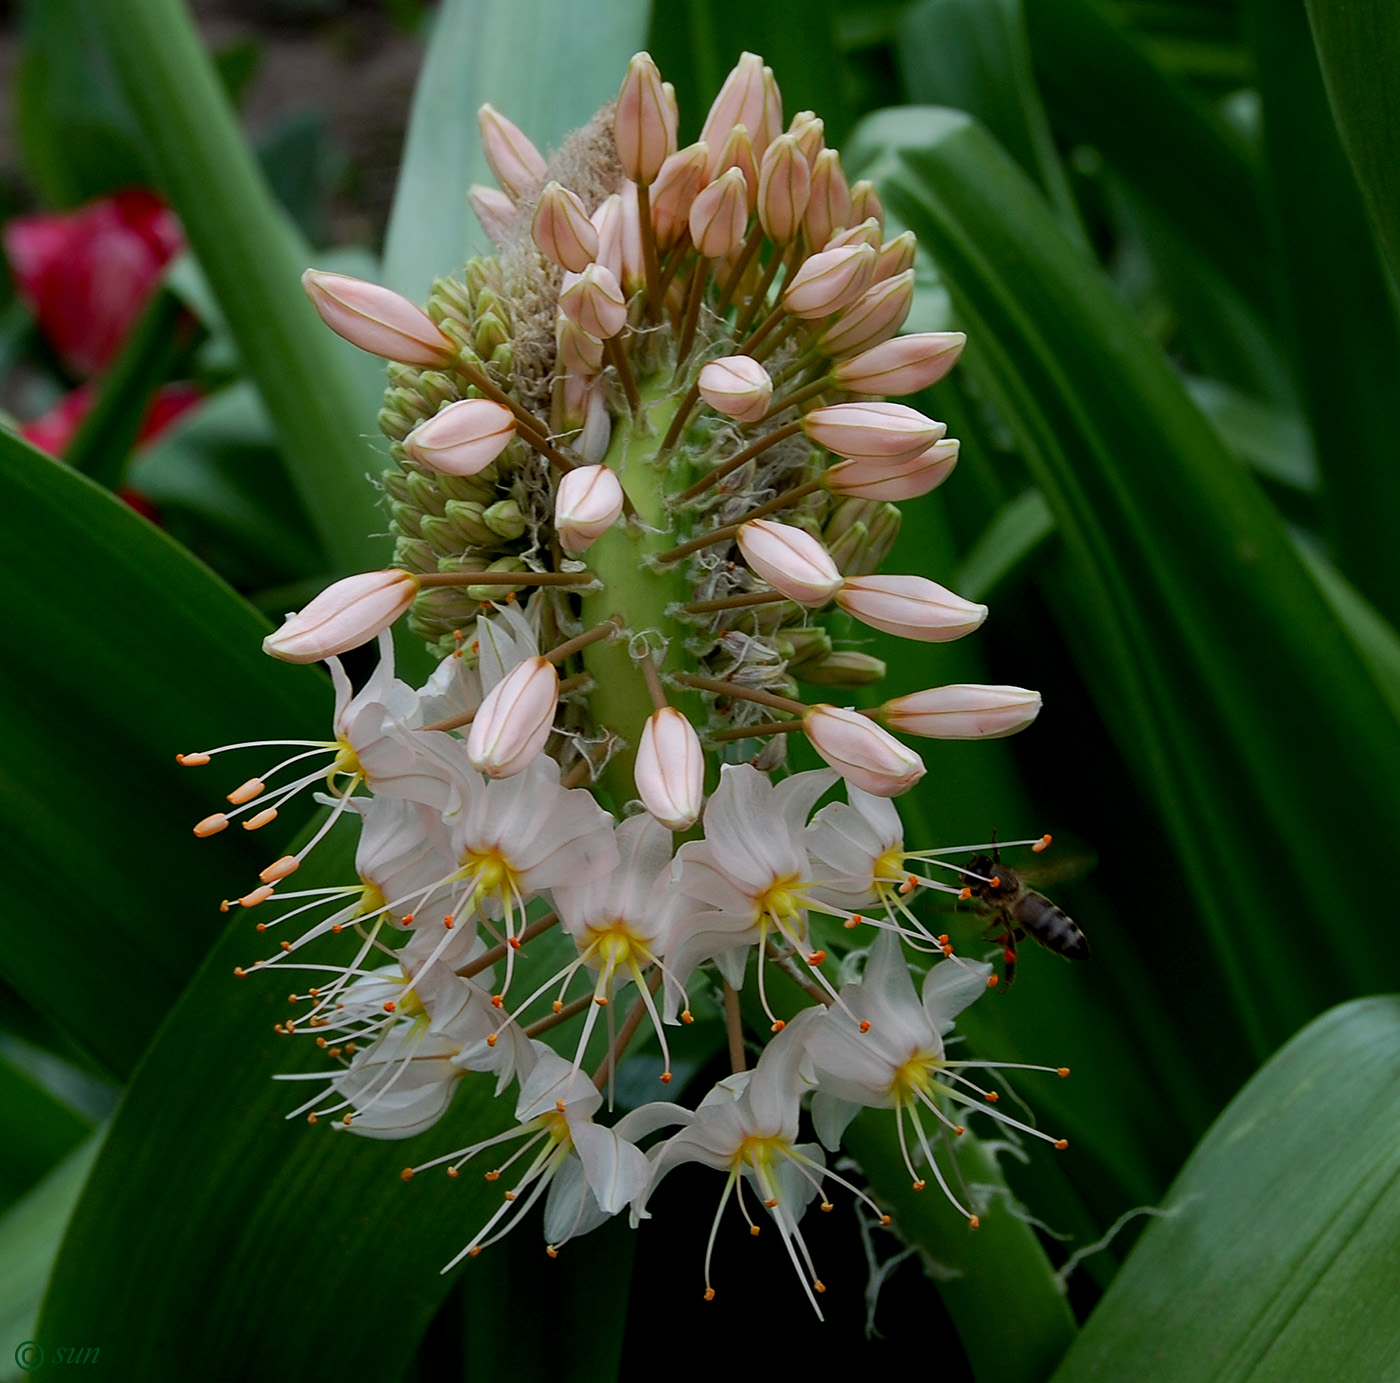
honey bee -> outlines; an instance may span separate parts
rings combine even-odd
[[[1029,887],[1016,872],[1001,863],[999,849],[994,847],[992,855],[976,854],[969,860],[964,878],[967,895],[978,903],[978,912],[988,921],[988,933],[1000,929],[993,939],[1003,948],[1005,981],[1008,988],[1014,982],[1018,940],[1030,937],[1048,949],[1070,960],[1085,959],[1089,953],[1088,943],[1082,931],[1062,909],[1042,894]]]

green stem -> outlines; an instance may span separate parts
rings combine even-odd
[[[137,117],[160,182],[174,208],[283,441],[289,475],[326,550],[340,570],[383,565],[383,541],[369,536],[384,525],[364,473],[374,465],[374,453],[363,438],[373,432],[377,402],[360,389],[339,343],[318,319],[298,282],[312,255],[272,199],[181,0],[95,0],[93,7],[107,51]]]
[[[617,421],[605,463],[617,474],[636,511],[636,521],[614,526],[587,550],[588,567],[602,581],[602,588],[583,596],[584,625],[593,626],[619,614],[632,635],[653,632],[653,647],[664,641],[666,653],[657,660],[662,671],[681,670],[681,649],[688,631],[667,613],[692,594],[682,569],[653,570],[653,559],[674,546],[667,504],[666,467],[656,465],[657,451],[681,401],[670,384],[670,371],[664,368],[638,382],[640,406],[635,425],[627,418]],[[618,807],[636,796],[633,774],[636,746],[653,706],[646,679],[624,639],[594,643],[582,651],[584,666],[598,684],[589,695],[594,723],[611,729],[623,738],[624,746],[610,760],[599,781]],[[699,712],[699,698],[687,696],[694,709]]]

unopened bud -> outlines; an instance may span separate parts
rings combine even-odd
[[[472,476],[483,470],[498,458],[515,434],[516,423],[513,413],[503,405],[483,398],[453,401],[410,432],[402,444],[411,459],[430,470],[454,476]]]
[[[817,753],[848,782],[874,795],[892,798],[906,791],[924,775],[925,767],[920,757],[866,717],[853,710],[820,704],[809,707],[803,718],[805,732]]]
[[[722,149],[717,165],[715,177],[735,167],[744,175],[747,192],[748,210],[752,211],[756,204],[759,182],[758,166],[753,143],[745,126],[738,126],[731,132]]]
[[[803,416],[803,429],[811,440],[841,457],[896,462],[912,459],[943,438],[947,425],[928,418],[907,405],[878,401],[836,404],[814,410]]]
[[[837,320],[823,331],[817,343],[820,352],[832,358],[841,358],[870,348],[894,337],[910,311],[914,297],[914,272],[908,270],[887,279],[875,281]]]
[[[609,269],[595,263],[587,266],[576,279],[561,291],[559,297],[559,309],[584,331],[600,340],[611,338],[621,331],[627,320],[626,301],[619,282]]]
[[[913,269],[916,260],[917,240],[912,232],[906,231],[881,245],[875,276],[876,283]]]
[[[708,363],[700,372],[698,385],[701,396],[712,408],[724,415],[745,423],[758,421],[767,410],[773,394],[773,381],[764,367],[751,357],[740,355],[722,358]]]
[[[852,211],[853,218],[861,222],[873,218],[882,229],[886,218],[884,209],[873,182],[867,179],[861,179],[850,187]]]
[[[804,219],[804,229],[809,246],[825,246],[834,233],[848,226],[852,218],[850,191],[836,149],[824,148],[813,161],[811,195]]]
[[[532,223],[532,237],[536,245],[545,256],[564,269],[576,273],[582,273],[598,254],[599,236],[579,196],[556,181],[551,181],[543,188]]]
[[[842,361],[834,368],[833,375],[838,385],[849,392],[871,395],[903,395],[917,392],[943,378],[958,360],[966,340],[962,332],[915,333],[896,337]]]
[[[468,195],[470,204],[486,234],[497,248],[502,248],[510,241],[516,212],[516,205],[508,195],[498,189],[474,183],[469,189]]]
[[[853,303],[868,287],[877,255],[869,245],[835,247],[810,256],[793,277],[783,296],[782,305],[791,315],[810,320],[830,316]]]
[[[969,684],[952,684],[892,699],[880,708],[880,717],[885,724],[902,732],[924,737],[965,740],[1004,737],[1024,729],[1037,718],[1042,704],[1040,693],[1019,687]]]
[[[887,674],[887,665],[883,659],[853,650],[835,650],[825,657],[800,667],[797,674],[803,681],[816,685],[851,687],[874,685],[883,680]]]
[[[564,474],[558,485],[555,504],[555,528],[562,548],[570,554],[581,553],[616,522],[624,507],[624,493],[617,475],[605,465],[593,465],[576,468]]]
[[[797,237],[810,196],[811,184],[810,169],[793,136],[785,133],[774,140],[764,154],[760,172],[757,210],[766,236],[777,245],[787,246]]]
[[[558,703],[558,677],[556,668],[544,656],[528,658],[510,671],[483,700],[470,727],[466,755],[475,768],[493,778],[511,777],[527,769],[541,753],[551,730]]]
[[[614,135],[619,159],[628,177],[638,185],[649,186],[656,179],[664,162],[676,149],[677,122],[673,101],[669,101],[656,64],[648,53],[640,52],[632,57],[618,97],[614,119]]]
[[[941,485],[952,472],[957,462],[960,444],[956,439],[943,439],[910,461],[895,463],[865,460],[847,460],[827,469],[822,479],[824,487],[831,493],[868,500],[887,501],[897,503],[924,495]]]
[[[663,707],[649,718],[640,737],[634,771],[638,794],[648,811],[663,825],[674,831],[688,830],[699,817],[703,803],[704,756],[699,737],[688,719],[674,707]]]
[[[762,58],[752,52],[744,52],[725,80],[709,111],[700,136],[711,152],[706,171],[707,178],[713,178],[719,167],[719,154],[731,130],[741,123],[747,130],[758,133],[766,130],[765,103],[767,99]]]
[[[601,341],[591,336],[567,317],[560,313],[556,320],[556,359],[558,371],[576,374],[581,377],[591,377],[601,370],[603,362],[603,346]]]
[[[627,183],[620,195],[619,237],[621,266],[619,280],[625,292],[630,294],[640,287],[644,281],[644,260],[642,244],[638,190],[635,184]]]
[[[811,608],[826,604],[840,588],[843,578],[819,540],[804,530],[793,526],[760,519],[743,524],[738,530],[737,542],[750,568],[773,588],[798,603]]]
[[[651,203],[653,226],[658,246],[664,249],[672,244],[688,224],[691,207],[705,180],[705,169],[708,159],[708,147],[701,142],[680,150],[665,161],[651,191]]]
[[[484,153],[489,166],[503,189],[512,199],[517,200],[546,177],[546,163],[534,145],[520,129],[488,103],[478,109],[478,120]]]
[[[788,131],[797,142],[800,151],[811,168],[824,147],[824,122],[811,111],[800,111],[792,118]]]
[[[696,195],[690,209],[689,223],[692,240],[701,255],[710,259],[719,259],[738,247],[743,241],[748,215],[748,190],[743,173],[738,168],[730,168]]]
[[[313,663],[364,644],[389,627],[409,608],[418,593],[419,583],[412,573],[395,569],[356,574],[333,583],[262,642],[265,653],[291,663]]]
[[[853,216],[853,222],[848,228],[836,231],[822,249],[833,249],[848,245],[867,244],[878,254],[881,245],[881,232],[878,224],[873,217],[856,222]]]
[[[301,283],[323,321],[339,335],[365,351],[406,365],[439,366],[455,357],[457,348],[420,308],[386,287],[344,275],[309,269],[303,273]]]
[[[986,618],[987,606],[967,601],[928,579],[912,575],[864,576],[846,581],[835,596],[840,607],[864,623],[888,633],[923,642],[941,642],[958,638],[975,630]]]

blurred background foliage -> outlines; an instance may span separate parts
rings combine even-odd
[[[379,369],[321,330],[295,283],[308,262],[383,280],[414,296],[480,246],[463,193],[485,176],[473,112],[490,99],[545,147],[613,95],[630,52],[646,45],[679,95],[684,143],[741,50],[760,51],[779,76],[788,113],[807,106],[922,246],[913,330],[967,329],[964,363],[923,402],[964,443],[955,483],[909,506],[891,569],[923,572],[993,607],[986,629],[966,644],[887,647],[895,693],[959,680],[1031,684],[1046,695],[1041,722],[1014,742],[928,745],[928,777],[900,806],[922,846],[1054,832],[1064,866],[1044,888],[1078,920],[1094,950],[1079,966],[1027,946],[1017,984],[964,1016],[969,1047],[992,1057],[1071,1064],[1074,1080],[1025,1094],[1072,1148],[1056,1162],[1000,1158],[1032,1251],[1053,1269],[1141,1207],[1214,1204],[1207,1228],[1157,1220],[1099,1307],[1147,1216],[1132,1219],[1067,1279],[1081,1335],[1058,1375],[1237,1377],[1273,1347],[1289,1380],[1336,1375],[1342,1316],[1399,1318],[1383,1254],[1400,1222],[1387,1187],[1399,1142],[1384,1118],[1400,1077],[1392,1009],[1348,1001],[1400,988],[1400,939],[1386,887],[1400,822],[1399,330],[1396,287],[1400,35],[1384,2],[1308,8],[1299,0],[682,0],[599,2],[586,23],[566,0],[244,0],[186,10],[173,0],[30,0],[8,16],[9,125],[0,190],[10,275],[0,287],[0,400],[19,436],[0,435],[8,613],[0,808],[9,902],[0,933],[0,1362],[25,1337],[109,1345],[145,1378],[190,1376],[190,1348],[231,1361],[222,1376],[372,1377],[640,1377],[695,1330],[760,1328],[745,1357],[893,1365],[921,1349],[947,1378],[1045,1378],[1075,1327],[990,1249],[982,1269],[1005,1288],[977,1294],[948,1273],[963,1252],[912,1211],[920,1257],[864,1242],[850,1213],[815,1239],[844,1300],[823,1331],[778,1326],[796,1304],[762,1264],[728,1307],[689,1301],[712,1198],[678,1176],[639,1236],[611,1226],[552,1267],[523,1232],[499,1248],[491,1281],[435,1275],[471,1209],[402,1211],[398,1153],[308,1144],[280,1127],[265,999],[229,993],[228,968],[248,950],[209,907],[248,861],[197,850],[187,824],[209,809],[170,761],[191,744],[314,731],[327,699],[319,673],[262,659],[260,628],[335,576],[386,559],[372,487]],[[139,1190],[183,1186],[194,1224],[151,1222]],[[1397,1343],[1382,1330],[1348,1378],[1384,1377]],[[99,225],[90,207],[136,187],[161,194]],[[1314,1206],[1371,1234],[1325,1250]],[[1143,1303],[1190,1300],[1193,1335]],[[91,1176],[96,1142],[120,1099],[123,1107]],[[867,1258],[890,1263],[866,1301]],[[859,1155],[879,1189],[879,1140]],[[507,1324],[530,1300],[537,1326]],[[972,920],[944,924],[971,946]]]

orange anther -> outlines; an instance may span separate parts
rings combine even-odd
[[[562,1098],[556,1100],[555,1107],[557,1113],[564,1114],[566,1111],[566,1105]]]
[[[1000,888],[1002,885],[1002,879],[998,876],[993,876],[989,881],[989,887],[994,888]]]
[[[1037,842],[1031,847],[1034,852],[1038,853],[1048,848],[1052,841],[1052,837],[1048,832]]]
[[[484,1173],[484,1179],[489,1182],[493,1182],[499,1178],[500,1174],[499,1170],[492,1170]]]
[[[972,896],[972,891],[970,887],[965,886],[958,892],[958,898],[963,901],[969,900]]]
[[[453,1167],[448,1167],[445,1172],[450,1179],[457,1179],[459,1176],[459,1172],[457,1168]]]
[[[905,881],[898,890],[901,895],[906,895],[914,890],[918,886],[918,881],[916,877],[912,875],[907,875]]]
[[[318,1117],[315,1112],[308,1113],[307,1120],[308,1124],[313,1125],[318,1124]]]
[[[396,1011],[397,1006],[394,1001],[386,1001],[383,1005],[384,1012],[391,1013]]]
[[[343,924],[337,923],[331,925],[331,932],[334,934],[339,934],[343,929]]]
[[[819,1293],[824,1293],[826,1289],[823,1283],[818,1279],[814,1279],[812,1284],[815,1291]]]
[[[194,826],[193,831],[197,837],[204,838],[224,830],[229,824],[227,815],[220,813],[215,813],[203,819]]]
[[[267,924],[264,922],[260,922],[255,925],[255,930],[260,933],[265,932],[267,928]]]
[[[936,939],[940,945],[947,946],[950,940],[949,934],[943,933],[945,934],[939,934]]]
[[[605,996],[597,996],[594,1001],[597,1006],[602,1007],[607,1005],[608,1001]]]
[[[680,1016],[683,1023],[690,1024],[695,1021],[693,1016],[690,1011],[687,1009],[682,1011]]]
[[[412,1179],[414,1175],[414,1169],[410,1167],[405,1167],[401,1173],[401,1179],[406,1182]]]
[[[954,952],[953,946],[949,943],[944,943],[940,948],[943,956],[947,958],[952,956]]]
[[[508,1190],[503,1193],[505,1200],[513,1202],[516,1198],[515,1191]]]
[[[278,813],[276,807],[268,807],[242,823],[244,829],[250,831],[259,829],[274,820]]]
[[[703,1299],[707,1302],[713,1301],[715,1298],[715,1292],[713,1288],[707,1286],[703,1295]]]
[[[226,914],[230,909],[232,905],[230,900],[225,899],[221,901],[219,908],[220,912]]]
[[[348,1113],[343,1116],[342,1125],[348,1127],[352,1123],[353,1113]]]
[[[989,976],[986,982],[987,988],[995,988],[999,981],[999,977],[994,974]]]
[[[777,1033],[783,1030],[787,1024],[782,1020],[775,1020],[771,1026],[771,1031]]]
[[[491,1004],[498,1009],[503,1007],[503,995],[499,994],[492,995]]]
[[[559,1255],[556,1247],[552,1245],[546,1245],[545,1253],[552,1259],[557,1259]]]
[[[953,1131],[954,1135],[960,1137],[964,1135],[966,1130],[965,1130],[964,1126],[954,1126]]]
[[[768,1198],[770,1199],[765,1199],[763,1203],[765,1207],[771,1209],[775,1208],[778,1204],[777,1198]]]
[[[181,754],[177,753],[176,758],[177,763],[183,766],[201,766],[210,762],[211,756],[207,753],[198,752],[189,754]]]
[[[662,1072],[660,1076],[660,1081],[665,1084],[670,1084],[672,1080],[672,1072],[668,1070]]]
[[[557,1013],[561,1012],[564,1006],[561,1000],[555,999],[557,1000],[552,1001],[552,1011],[557,1014]]]
[[[1070,1074],[1070,1068],[1066,1067],[1059,1067],[1057,1070],[1057,1074],[1062,1078],[1067,1078]]]
[[[999,1100],[999,1096],[998,1092],[992,1091],[987,1091],[985,1097],[988,1103],[997,1103]]]
[[[1068,1146],[1068,1139],[1061,1139],[1054,1142],[1053,1146],[1057,1150],[1064,1151]]]
[[[751,1237],[757,1237],[760,1232],[760,1227],[756,1225],[750,1225],[750,1231]]]
[[[862,1020],[858,1025],[859,1030],[861,1033],[865,1033],[869,1031],[871,1026],[870,1022],[867,1020]]]
[[[292,949],[291,943],[284,940],[279,943],[280,949],[285,953],[289,953]]]
[[[806,958],[808,964],[814,966],[822,964],[826,958],[826,954],[824,950],[819,950],[809,954]]]
[[[473,1246],[468,1249],[468,1256],[472,1258],[478,1257],[481,1251],[481,1247],[479,1246]]]
[[[450,916],[445,916],[443,923],[445,929],[453,929],[455,925],[453,918]]]
[[[978,1229],[980,1226],[980,1220],[978,1216],[974,1215],[969,1218],[968,1225],[969,1229],[974,1230]]]
[[[248,780],[226,796],[227,800],[236,805],[242,805],[255,799],[265,790],[266,785],[262,780],[255,778]]]
[[[921,1179],[913,1182],[911,1188],[915,1191],[921,1191],[925,1189],[927,1183]]]
[[[233,972],[235,977],[242,978],[246,975],[246,970],[241,966],[235,966]]]
[[[521,941],[516,937],[510,937],[508,943],[512,950],[519,950],[521,947]]]
[[[498,1033],[492,1033],[487,1036],[486,1041],[489,1048],[494,1048],[498,1041]]]

